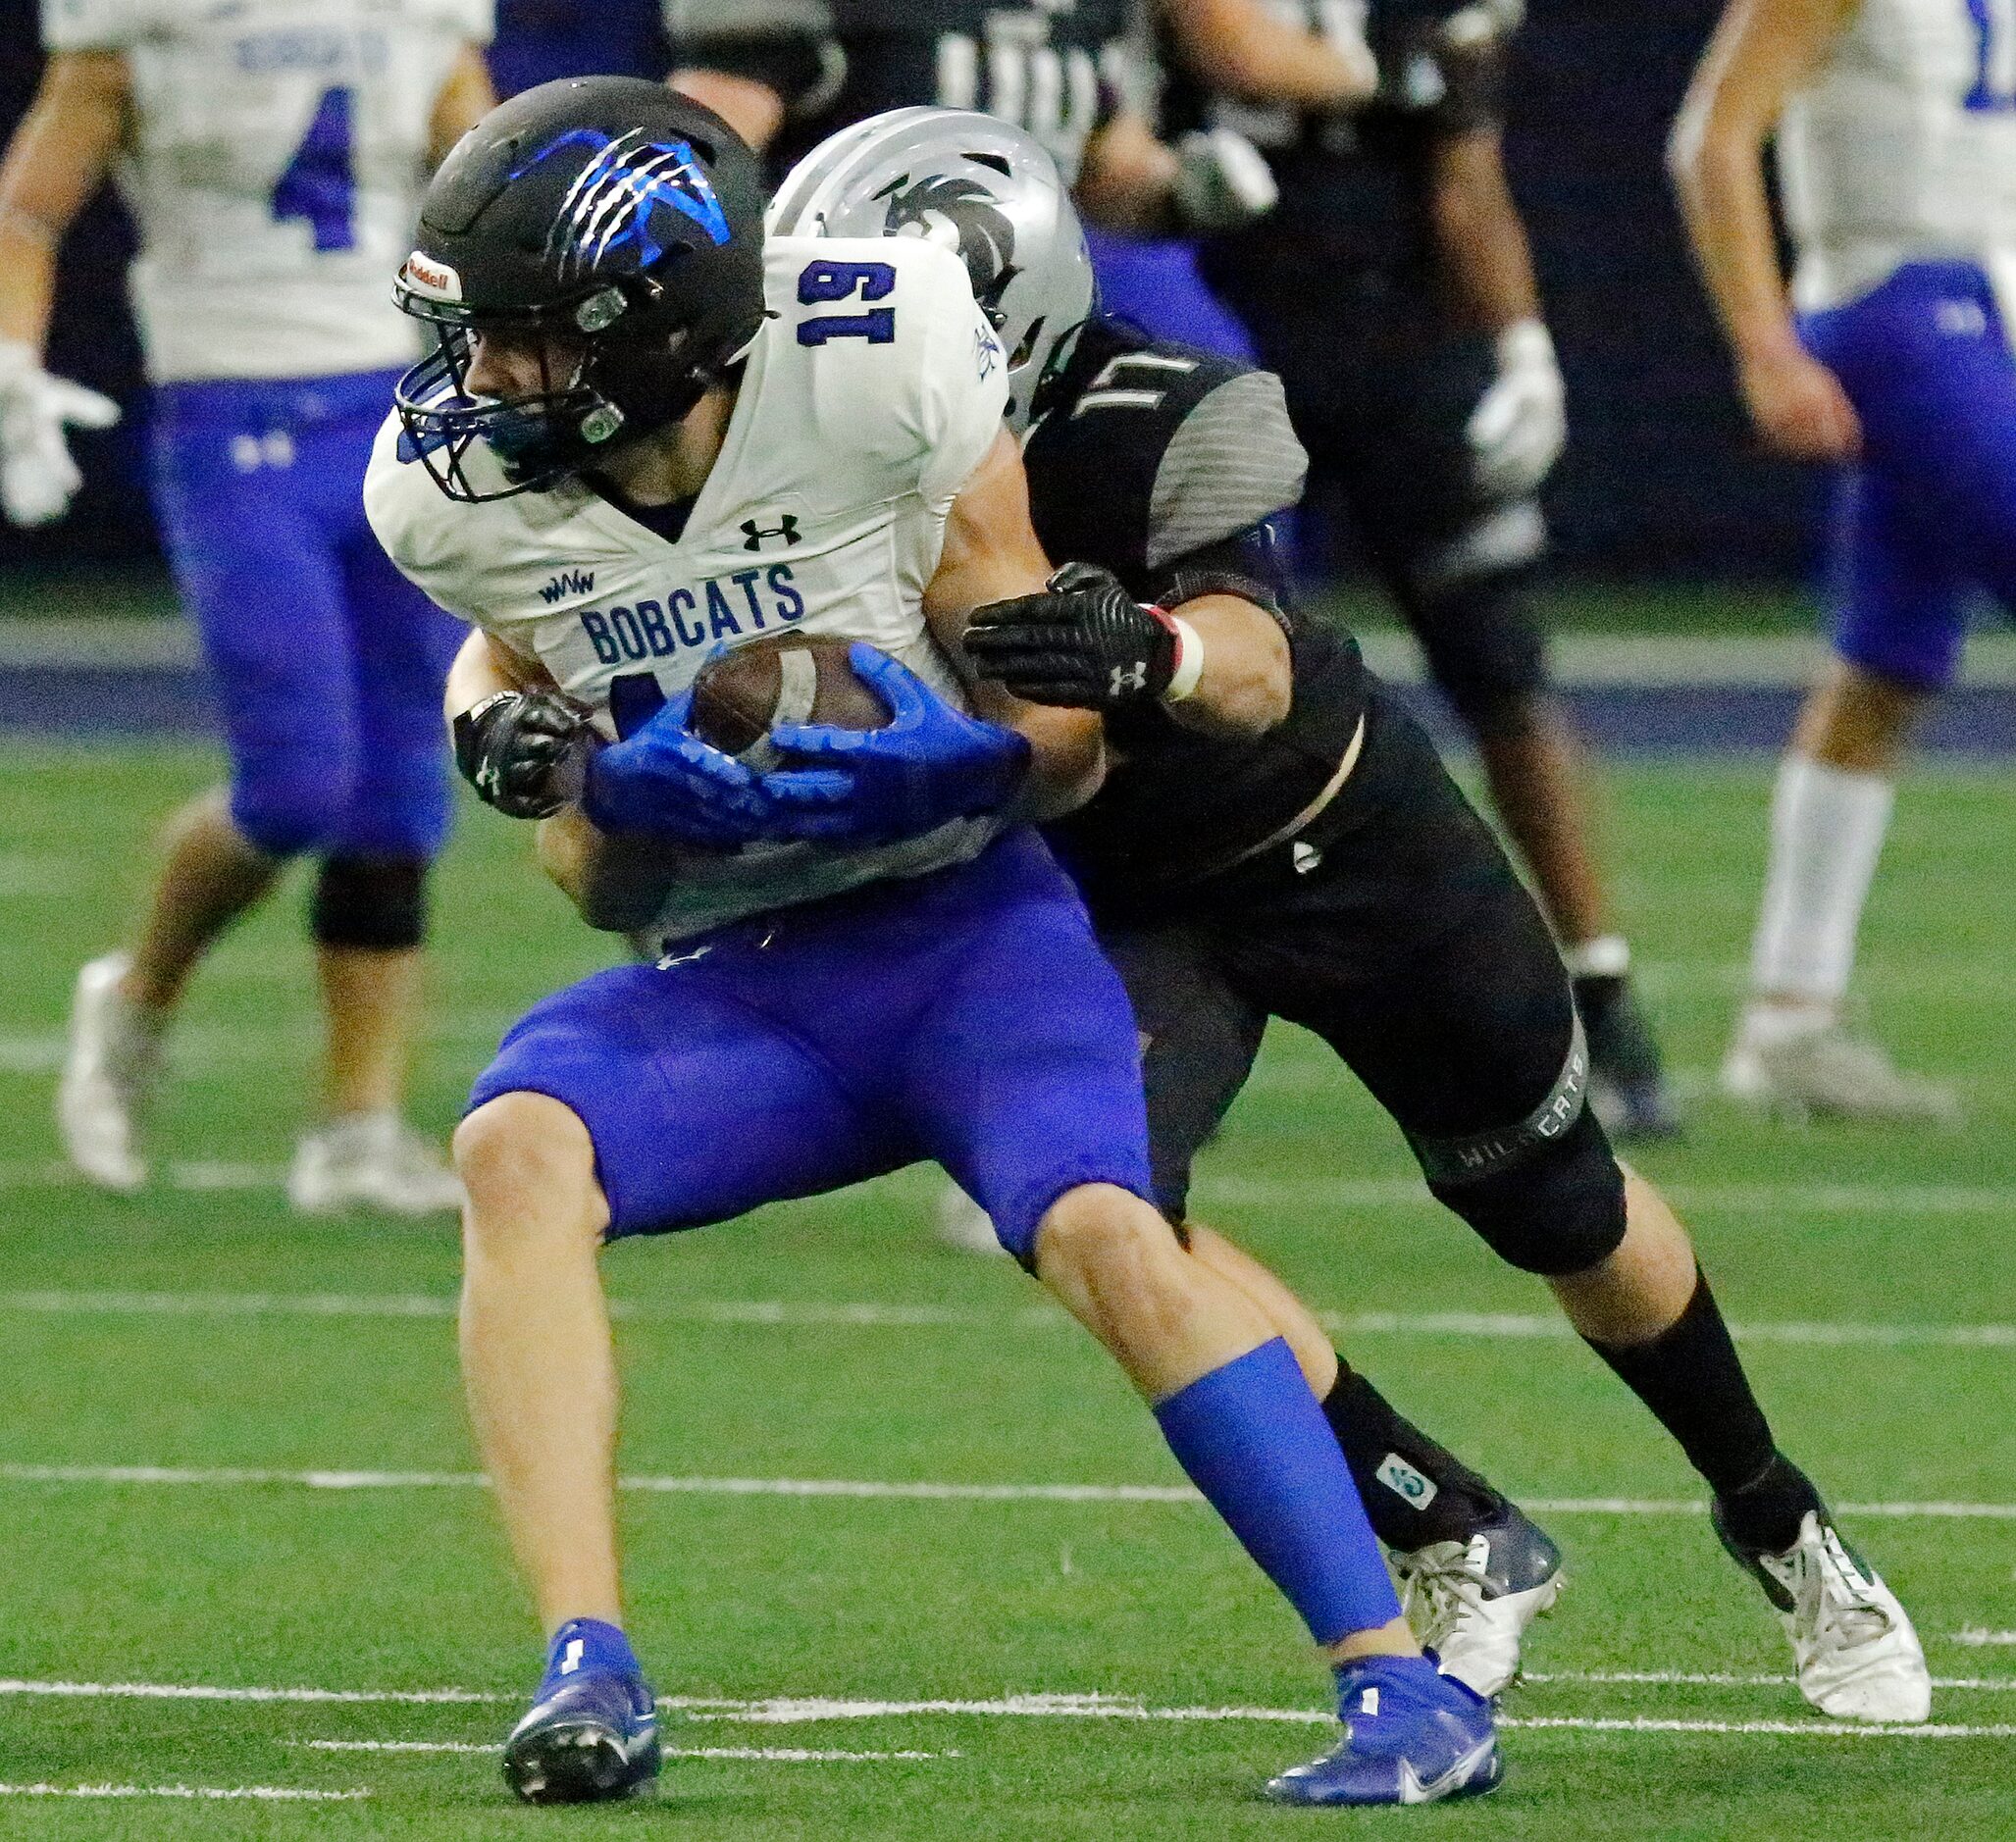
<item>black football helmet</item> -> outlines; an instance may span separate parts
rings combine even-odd
[[[474,502],[551,486],[620,443],[680,419],[752,339],[763,318],[762,184],[756,156],[712,111],[654,82],[621,77],[581,77],[540,84],[496,108],[460,140],[426,190],[415,247],[393,285],[397,306],[437,329],[438,349],[403,375],[394,392],[408,458],[419,458],[447,496]],[[530,335],[560,334],[585,350],[578,367],[531,397],[477,399],[465,389],[473,333],[492,329]],[[479,438],[501,467],[502,486],[474,481],[464,463]]]

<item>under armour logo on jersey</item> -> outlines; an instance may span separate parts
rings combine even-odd
[[[569,1675],[579,1670],[582,1664],[585,1649],[585,1640],[577,1637],[568,1641],[558,1670],[559,1675]]]
[[[1296,842],[1292,848],[1291,855],[1294,872],[1299,875],[1312,874],[1322,862],[1322,854],[1319,848],[1305,842]]]
[[[1148,683],[1148,670],[1146,661],[1140,661],[1130,666],[1113,666],[1111,671],[1109,695],[1116,697],[1145,691]]]
[[[1380,1691],[1377,1686],[1369,1686],[1362,1690],[1360,1712],[1370,1717],[1375,1717],[1379,1714],[1380,1701]]]
[[[744,548],[748,551],[759,551],[764,541],[780,537],[787,546],[795,545],[801,541],[797,515],[787,512],[779,515],[781,521],[774,527],[761,527],[752,519],[743,521],[740,528],[745,535]]]

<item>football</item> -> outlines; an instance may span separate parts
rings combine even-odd
[[[738,646],[703,667],[696,682],[689,725],[699,739],[764,772],[778,764],[779,757],[766,739],[777,724],[811,724],[860,730],[885,727],[891,714],[878,695],[855,675],[849,654],[850,641],[839,639],[785,634]]]

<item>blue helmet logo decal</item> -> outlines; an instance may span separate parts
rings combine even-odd
[[[593,271],[614,252],[633,248],[640,269],[651,267],[677,237],[666,232],[677,228],[697,228],[717,246],[731,240],[728,219],[692,146],[684,140],[646,142],[640,128],[613,139],[598,129],[580,128],[560,135],[510,175],[513,180],[568,146],[585,145],[596,151],[566,193],[548,237],[547,250],[565,270]],[[665,208],[678,213],[684,225],[670,228],[660,221]]]

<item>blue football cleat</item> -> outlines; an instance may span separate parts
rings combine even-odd
[[[1266,1785],[1266,1796],[1277,1803],[1304,1806],[1408,1805],[1482,1794],[1497,1786],[1503,1775],[1490,1704],[1457,1680],[1440,1675],[1429,1659],[1376,1657],[1344,1665],[1336,1671],[1346,1738],[1327,1755],[1278,1775]]]
[[[535,1804],[594,1802],[622,1798],[656,1778],[661,1763],[654,1699],[621,1631],[594,1620],[573,1620],[556,1632],[535,1705],[511,1732],[503,1750],[502,1768],[506,1782],[521,1800]]]

